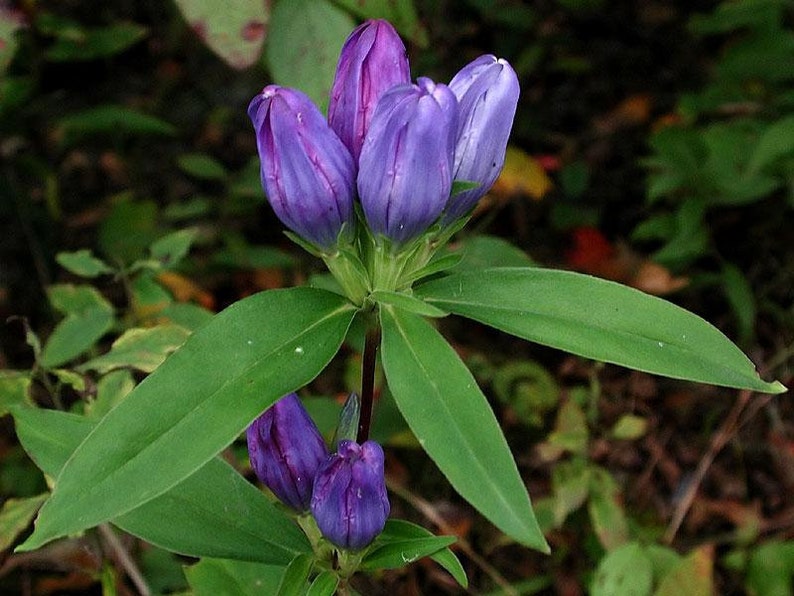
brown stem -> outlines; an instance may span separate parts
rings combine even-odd
[[[124,546],[108,524],[99,524],[98,529],[101,536],[119,565],[123,568],[129,578],[135,586],[141,596],[150,596],[152,592],[138,567]]]
[[[381,332],[379,324],[375,324],[369,328],[366,334],[362,364],[361,408],[357,436],[357,443],[362,443],[368,439],[371,425],[374,395],[375,372],[377,348],[381,338]]]

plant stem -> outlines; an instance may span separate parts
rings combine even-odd
[[[377,348],[381,338],[381,332],[379,322],[368,328],[366,335],[362,363],[361,408],[357,436],[357,443],[362,443],[368,439],[371,425],[374,396],[375,368]]]
[[[122,543],[107,523],[103,523],[98,526],[99,532],[112,555],[116,558],[117,562],[124,570],[129,578],[135,586],[141,596],[150,596],[152,592],[145,578],[132,558]]]

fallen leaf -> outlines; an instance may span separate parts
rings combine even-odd
[[[489,193],[499,198],[511,199],[517,196],[527,196],[538,201],[553,188],[553,184],[540,162],[518,148],[508,147],[506,152],[504,168]]]
[[[572,269],[628,285],[653,295],[665,295],[685,287],[689,282],[688,278],[674,276],[668,269],[621,244],[612,244],[598,229],[591,227],[579,227],[572,231],[572,246],[566,253],[566,262]]]
[[[647,121],[650,116],[652,105],[652,97],[648,94],[635,94],[624,99],[612,110],[596,119],[593,124],[596,131],[602,135],[610,135],[624,128],[641,124]]]
[[[180,274],[170,271],[163,271],[157,275],[158,282],[167,288],[178,302],[195,302],[209,310],[214,310],[215,304],[214,297],[208,292],[204,290],[192,280]]]
[[[633,276],[629,281],[630,285],[647,293],[658,295],[662,295],[677,291],[688,285],[689,281],[688,277],[676,277],[666,268],[659,264],[649,260],[644,260],[640,264]]]

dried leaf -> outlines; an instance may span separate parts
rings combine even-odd
[[[497,199],[510,199],[517,196],[527,196],[538,201],[553,188],[553,184],[540,162],[518,148],[508,146],[506,154],[504,167],[499,177],[490,191]]]

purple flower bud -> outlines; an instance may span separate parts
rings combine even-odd
[[[504,164],[505,153],[519,97],[519,84],[516,74],[508,62],[490,55],[483,55],[460,70],[450,82],[449,87],[458,99],[460,110],[453,171],[453,180],[477,182],[480,186],[451,197],[443,218],[443,223],[448,224],[467,213],[494,183]]]
[[[307,96],[300,91],[270,84],[250,102],[248,113],[254,125],[261,164],[261,179],[270,203],[279,219],[291,230],[306,240],[323,249],[333,249],[344,224],[352,222],[354,217],[355,167],[349,151],[328,125],[320,112]]]
[[[378,100],[385,91],[398,84],[410,84],[410,72],[405,47],[392,25],[385,20],[369,20],[354,30],[347,39],[341,51],[330,96],[328,119],[330,125],[347,147],[357,163],[366,133]]]
[[[388,238],[398,244],[403,244],[424,232],[440,215],[449,197],[451,187],[455,132],[457,128],[458,106],[454,95],[446,85],[433,83],[430,79],[420,78],[416,85],[401,85],[388,90],[379,100],[361,151],[357,181],[359,195],[364,214],[371,230]]]
[[[301,513],[309,509],[315,475],[318,469],[327,458],[329,453],[325,443],[316,426],[295,393],[290,393],[275,403],[254,421],[247,430],[247,440],[251,465],[258,478],[283,502]]]
[[[338,452],[330,456],[317,472],[311,503],[311,511],[322,534],[331,542],[341,548],[359,550],[370,544],[383,529],[390,510],[384,478],[384,454],[382,448],[374,441],[367,441],[360,445],[352,440],[343,440],[339,442]]]

